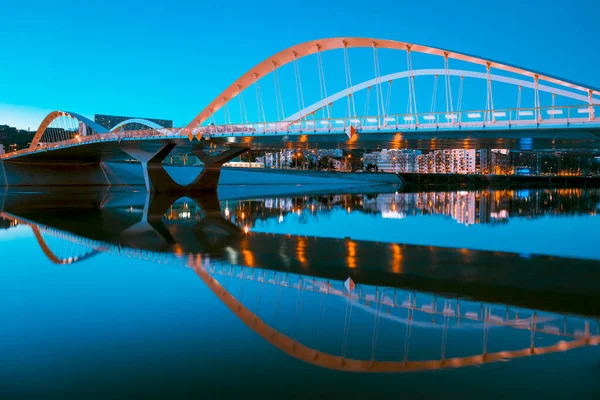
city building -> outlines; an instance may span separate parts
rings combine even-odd
[[[171,120],[154,119],[150,118],[133,117],[106,115],[97,114],[93,117],[95,122],[109,130],[113,128],[117,125],[121,123],[130,119],[142,119],[153,122],[165,128],[173,128],[173,121]],[[145,125],[137,123],[132,124],[127,124],[126,129],[129,130],[139,130],[148,129]]]
[[[365,154],[363,162],[366,168],[370,165],[377,166],[377,170],[385,172],[415,172],[416,157],[422,152],[418,150],[393,150],[382,149],[384,150]]]
[[[2,144],[0,144],[0,155],[4,155],[5,154],[4,145]]]

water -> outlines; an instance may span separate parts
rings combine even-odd
[[[0,398],[152,397],[293,395],[362,397],[439,396],[464,397],[598,397],[600,361],[598,317],[600,313],[600,249],[597,244],[600,191],[577,189],[396,192],[396,188],[346,188],[347,195],[313,187],[272,188],[230,188],[215,196],[149,196],[133,191],[9,192],[1,195],[0,244],[0,363]]]

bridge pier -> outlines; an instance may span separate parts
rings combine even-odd
[[[216,191],[220,176],[222,165],[249,150],[246,148],[230,148],[217,155],[209,155],[201,148],[191,150],[205,166],[198,176],[190,183],[186,185],[179,185],[166,171],[162,163],[171,152],[175,148],[177,144],[173,143],[168,143],[149,149],[129,144],[122,147],[123,151],[141,163],[146,187],[149,193]]]

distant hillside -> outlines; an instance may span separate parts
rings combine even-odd
[[[6,125],[0,125],[0,144],[4,145],[6,152],[11,144],[16,144],[18,149],[22,149],[27,147],[32,140],[35,132],[29,132],[25,130],[20,130],[14,127]]]

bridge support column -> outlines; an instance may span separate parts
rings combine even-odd
[[[122,148],[123,151],[141,163],[143,171],[145,184],[148,192],[152,193],[175,192],[187,192],[216,191],[218,184],[222,165],[228,161],[242,154],[248,150],[247,148],[231,148],[217,155],[208,155],[201,149],[193,149],[192,151],[200,160],[204,165],[204,167],[198,176],[190,183],[186,185],[181,185],[174,181],[172,177],[166,172],[162,163],[176,146],[174,143],[169,143],[150,149],[150,150],[136,146],[126,146]]]
[[[230,148],[217,155],[209,155],[201,149],[192,150],[194,154],[204,165],[204,167],[200,174],[192,184],[203,190],[216,190],[219,180],[223,164],[244,153],[249,150],[246,148]]]
[[[173,143],[169,143],[149,150],[144,148],[129,146],[122,147],[123,151],[141,163],[146,187],[148,192],[154,193],[157,192],[171,192],[182,191],[183,187],[177,184],[166,171],[162,164],[164,160],[177,145]]]

